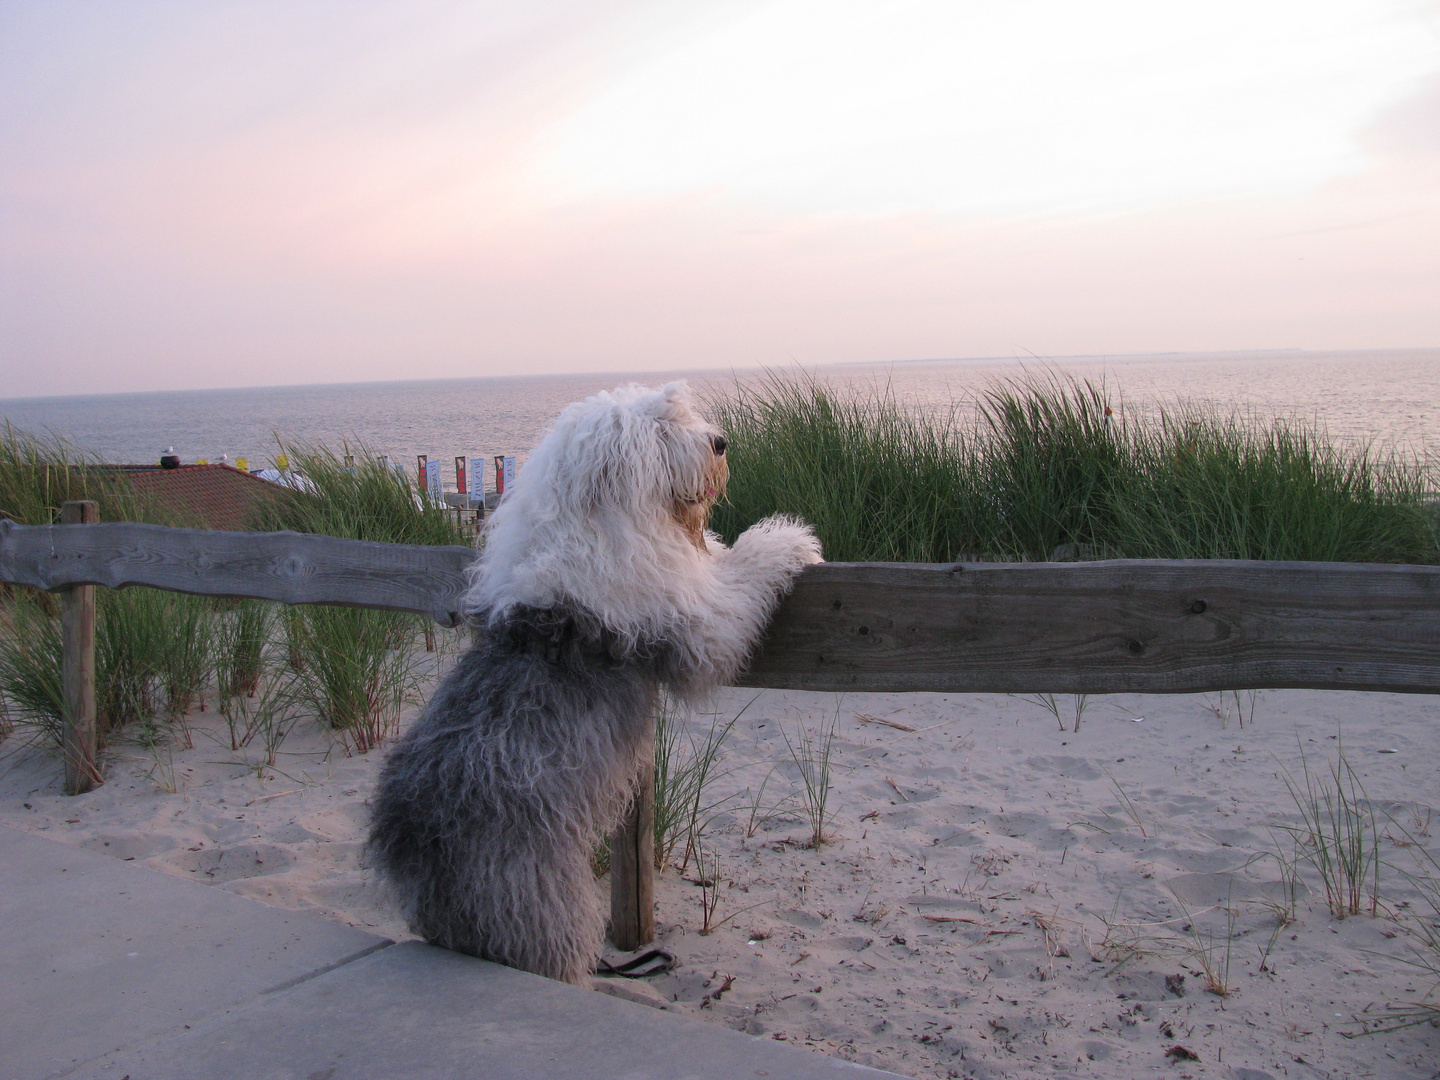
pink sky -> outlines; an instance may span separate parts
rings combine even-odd
[[[1433,3],[1337,0],[903,2],[602,0],[518,3],[0,2],[0,396],[499,374],[1187,350],[1433,346],[1440,343],[1440,9]]]

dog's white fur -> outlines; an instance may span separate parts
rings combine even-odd
[[[415,929],[429,940],[552,977],[581,983],[593,968],[603,935],[603,913],[589,867],[594,842],[619,821],[640,766],[652,751],[649,717],[661,685],[686,697],[700,694],[737,676],[797,572],[820,559],[820,546],[808,526],[779,515],[756,524],[727,548],[702,524],[728,473],[712,427],[697,414],[683,382],[656,390],[630,385],[567,407],[535,451],[489,523],[463,606],[476,629],[476,642],[437,689],[425,713],[387,761],[376,798],[370,845]]]

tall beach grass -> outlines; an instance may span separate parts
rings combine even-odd
[[[815,525],[829,560],[925,562],[1099,558],[1202,558],[1434,563],[1438,560],[1434,480],[1418,457],[1340,445],[1313,424],[1216,411],[1181,402],[1128,414],[1119,397],[1103,385],[1051,374],[992,384],[972,402],[940,410],[902,401],[887,387],[836,389],[809,378],[778,375],[715,393],[710,413],[729,435],[732,482],[712,521],[727,542],[771,512],[794,512]]]
[[[27,433],[5,422],[0,428],[0,518],[27,525],[57,524],[63,502],[90,498],[99,504],[100,520],[141,520],[167,524],[158,518],[159,509],[138,498],[121,476],[100,466],[99,460],[58,436]]]
[[[314,717],[329,726],[349,749],[367,751],[392,733],[401,707],[415,699],[423,659],[417,642],[434,640],[423,618],[399,613],[345,608],[305,607],[276,616],[277,604],[227,601],[134,587],[97,593],[96,678],[98,725],[103,742],[130,727],[149,745],[191,740],[185,717],[211,690],[230,731],[231,749],[237,751],[262,734],[268,762],[298,716]],[[308,484],[303,492],[261,503],[251,528],[308,532],[385,542],[442,544],[465,543],[450,514],[420,498],[413,487],[359,446],[354,467],[326,447],[281,445]],[[22,524],[54,524],[64,500],[89,497],[99,501],[101,519],[184,525],[157,505],[137,499],[119,474],[59,438],[33,436],[7,426],[0,430],[0,514]],[[53,597],[25,587],[0,588],[0,707],[25,737],[59,751],[62,727],[58,607]]]
[[[319,717],[354,751],[364,753],[382,744],[395,730],[403,707],[418,700],[423,663],[417,642],[423,638],[428,650],[434,644],[432,625],[421,615],[355,608],[307,606],[291,609],[282,620],[290,662],[284,699],[293,707]],[[256,524],[259,528],[313,533],[380,542],[435,545],[466,544],[452,515],[423,496],[365,445],[345,446],[343,454],[315,444],[281,444],[293,467],[308,480],[307,490],[290,499],[272,502]]]

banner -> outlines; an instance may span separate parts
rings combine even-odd
[[[431,460],[426,455],[423,479],[426,492],[433,505],[444,505],[441,473],[441,464],[439,460]]]
[[[464,501],[468,496],[466,458],[462,456],[454,457],[457,495],[461,496],[460,505],[464,506]]]
[[[484,457],[471,457],[470,462],[469,478],[470,484],[469,491],[472,507],[484,507],[484,484],[485,462]]]
[[[497,494],[503,495],[516,478],[517,473],[515,457],[511,455],[495,456],[496,472],[496,484]]]

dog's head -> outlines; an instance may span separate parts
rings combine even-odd
[[[562,511],[615,534],[643,524],[652,531],[663,527],[660,519],[668,515],[697,547],[704,549],[704,530],[712,507],[728,480],[724,435],[698,415],[683,381],[654,390],[633,385],[602,393],[566,408],[525,467],[528,475]]]
[[[515,484],[487,525],[485,551],[469,598],[472,610],[496,609],[516,602],[545,608],[572,599],[604,615],[617,590],[629,590],[641,605],[693,574],[693,559],[706,556],[705,529],[712,506],[724,490],[728,477],[725,435],[698,415],[686,385],[678,381],[655,390],[631,384],[568,406],[527,460]]]

